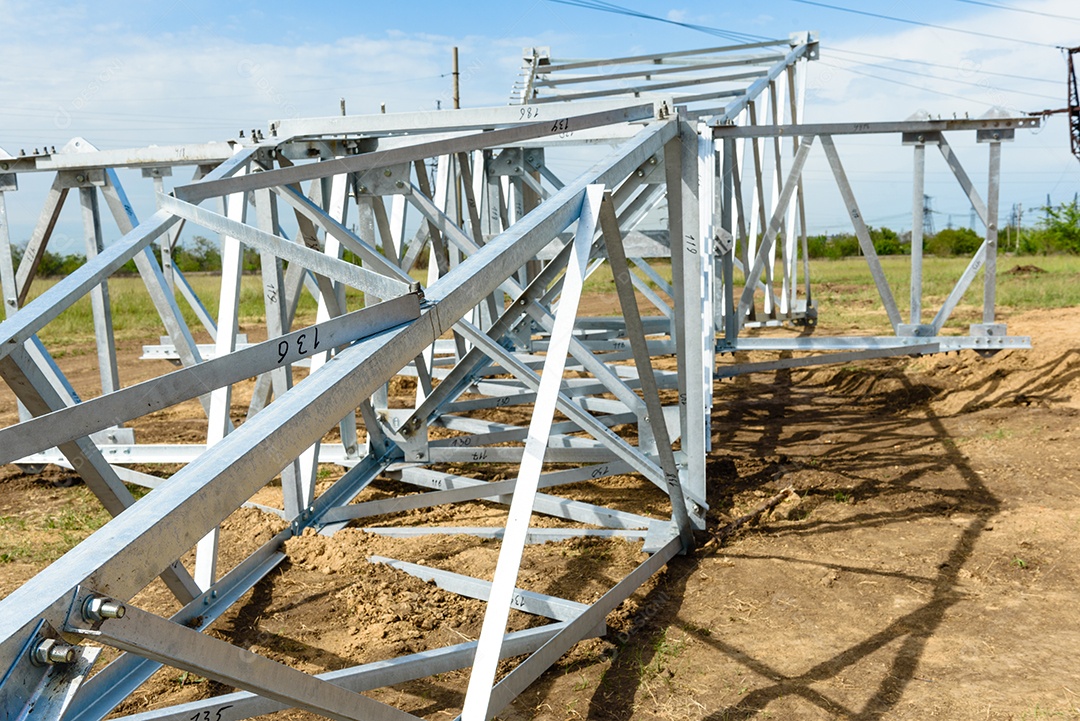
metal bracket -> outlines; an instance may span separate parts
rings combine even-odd
[[[90,169],[83,169],[70,171],[66,170],[58,171],[57,176],[57,180],[60,188],[79,188],[102,187],[106,186],[106,176],[105,169],[101,168],[94,168]]]
[[[732,234],[723,228],[717,228],[715,231],[715,242],[716,252],[718,256],[724,255],[731,251],[734,244],[734,238]]]
[[[935,328],[932,324],[900,324],[897,328],[897,335],[903,337],[931,337],[937,335]]]
[[[411,174],[411,167],[408,163],[404,163],[370,170],[355,176],[355,186],[359,194],[365,196],[406,195],[412,193]]]
[[[505,148],[488,164],[488,176],[493,177],[512,176],[510,177],[522,176],[526,172],[524,168],[525,160],[522,148]],[[530,157],[536,151],[530,150]]]
[[[1014,140],[1015,136],[1015,129],[1011,128],[993,128],[995,129],[977,130],[976,137],[976,142],[981,143],[1006,142]]]
[[[427,423],[415,424],[404,427],[416,409],[378,409],[377,414],[386,434],[401,450],[404,454],[404,461],[413,462],[425,461],[429,459]]]
[[[545,154],[543,148],[529,148],[524,154],[524,165],[529,172],[538,171],[545,167]]]
[[[935,145],[940,143],[943,135],[939,132],[904,132],[902,135],[902,145]]]
[[[1007,335],[1006,324],[1000,323],[983,323],[969,325],[969,333],[972,337],[979,338],[998,338]]]
[[[820,57],[820,43],[817,34],[813,32],[800,32],[789,35],[789,42],[793,47],[804,43],[808,46],[804,57],[808,60],[818,60]]]

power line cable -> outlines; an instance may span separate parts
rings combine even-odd
[[[884,65],[867,63],[866,66],[894,72],[928,78],[939,81],[955,83],[989,91],[997,91],[1007,93],[1024,95],[1043,99],[1058,100],[1060,96],[1054,96],[1018,90],[1013,90],[989,86],[985,86],[969,81],[943,77],[906,69],[888,67]],[[822,62],[825,66],[849,69],[845,67],[826,62]]]
[[[740,43],[746,43],[773,40],[774,38],[736,32],[714,27],[678,21],[646,13],[628,8],[603,0],[547,0],[551,2],[576,7],[660,22],[698,31]]]
[[[998,104],[977,100],[972,98],[933,89],[869,73],[838,65],[834,65],[825,62],[821,63],[847,72],[890,83],[923,91],[970,102],[974,102],[989,107],[994,107]]]
[[[859,56],[904,63],[935,67],[955,71],[959,69],[955,66],[905,58],[898,58],[884,55],[834,48],[830,48],[827,52]],[[1060,80],[1056,80],[989,71],[980,69],[972,72],[982,75],[987,75],[1027,81],[1060,85]]]
[[[876,13],[833,5],[812,0],[789,0],[792,2],[864,16],[912,25],[1004,41],[1018,43],[1040,47],[1058,48],[1058,46],[1049,43],[1045,43],[957,28]]]
[[[1076,22],[1080,22],[1080,18],[1061,15],[1014,7],[999,4],[980,0],[955,0],[953,1],[979,6],[1039,16]]]

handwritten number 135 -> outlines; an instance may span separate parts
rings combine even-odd
[[[212,715],[210,710],[205,710],[190,717],[190,721],[221,721],[223,711],[224,711],[232,707],[232,705],[226,705],[217,709],[215,714]]]

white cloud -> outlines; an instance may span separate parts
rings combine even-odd
[[[984,9],[951,26],[976,32],[1014,37],[1046,44],[1042,47],[925,28],[905,28],[835,43],[823,32],[820,61],[808,65],[806,122],[900,121],[921,110],[940,117],[979,117],[996,105],[1015,115],[1065,105],[1065,65],[1061,53],[1049,45],[1079,43],[1080,23],[1059,22],[1030,14]],[[1001,213],[1006,218],[1014,201],[1030,206],[1044,203],[1048,192],[1055,203],[1068,198],[1080,184],[1080,163],[1070,154],[1064,120],[1060,116],[1049,119],[1042,132],[1017,131],[1016,140],[1003,146]],[[872,220],[889,218],[894,226],[911,226],[901,215],[911,207],[911,149],[901,147],[897,136],[837,140],[864,216]],[[969,224],[967,201],[937,153],[927,153],[927,193],[935,196],[935,208],[952,215],[954,224]],[[825,163],[818,154],[807,167],[810,178],[828,181],[818,191],[818,219],[833,229],[847,229],[846,216]],[[947,136],[985,199],[986,148],[975,144],[973,131]],[[1071,16],[1077,15],[1074,1],[1044,0],[1017,4],[1020,8]],[[949,221],[943,214],[938,225]],[[883,24],[881,30],[897,27]]]

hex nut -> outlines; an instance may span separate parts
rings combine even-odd
[[[98,596],[90,596],[83,605],[83,616],[85,620],[92,622],[108,619],[119,619],[123,618],[126,612],[126,608],[122,603],[106,597]]]
[[[30,655],[31,661],[34,665],[41,666],[60,664],[69,664],[75,661],[77,656],[76,648],[55,639],[48,638],[41,641],[33,648]]]

